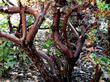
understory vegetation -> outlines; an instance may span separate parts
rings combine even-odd
[[[110,82],[110,18],[110,5],[108,1],[100,0],[15,0],[15,2],[8,0],[2,0],[0,3],[0,82],[26,82],[30,81],[35,82]]]

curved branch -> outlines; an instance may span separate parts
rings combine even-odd
[[[44,19],[45,18],[38,17],[38,19],[36,19],[36,20],[29,31],[29,33],[27,35],[26,39],[28,43],[32,42],[38,30],[38,29],[42,23]]]
[[[74,52],[75,61],[77,61],[80,55],[80,53],[82,49],[83,45],[85,41],[85,34],[83,35],[81,35],[78,40],[77,43],[77,47],[75,53]]]
[[[55,32],[53,36],[55,43],[56,45],[57,43],[58,47],[64,54],[65,55],[70,58],[74,58],[73,57],[74,52],[73,52],[69,49],[68,48],[68,47],[61,43],[60,39],[59,41],[59,37],[58,33]]]
[[[100,65],[98,63],[95,68],[95,73],[92,80],[89,82],[99,82],[100,79],[103,73]]]
[[[55,12],[57,13],[54,13],[53,24],[53,39],[55,42],[55,44],[57,44],[59,49],[65,54],[63,55],[67,55],[65,56],[72,58],[73,56],[73,52],[72,51],[68,49],[68,47],[63,44],[60,40],[59,33],[59,26],[60,16],[61,14],[59,9],[56,9]]]
[[[92,26],[90,25],[87,27],[85,29],[81,35],[80,35],[78,40],[77,43],[77,47],[75,53],[74,52],[75,61],[77,61],[78,57],[79,59],[80,53],[81,51],[86,38],[85,39],[86,34],[90,29],[90,27],[96,27],[98,25],[95,23],[93,23]]]
[[[24,13],[25,9],[25,6],[24,8],[20,2],[20,19],[21,17],[20,21],[21,19],[22,29],[22,35],[21,40],[23,43],[25,39],[27,34],[26,26],[26,22],[25,11]]]
[[[21,45],[21,43],[19,39],[13,35],[12,34],[8,34],[3,32],[0,32],[0,38],[3,38],[13,42],[17,45]]]
[[[20,13],[20,8],[16,6],[10,7],[6,6],[4,7],[0,6],[0,12],[8,13],[9,14]],[[27,7],[26,6],[25,13],[31,14],[35,17],[37,17],[38,12],[37,11],[32,9],[33,8]]]
[[[26,39],[28,43],[32,42],[35,36],[38,31],[39,28],[43,22],[45,14],[46,14],[46,12],[50,5],[50,3],[48,3],[45,9],[45,10],[42,11],[38,17],[36,17],[36,19],[35,23],[34,23],[29,31],[28,35],[27,35]]]
[[[63,27],[63,34],[66,41],[67,47],[70,48],[70,46],[67,36],[67,30],[66,32],[67,28],[68,18],[70,17],[74,10],[76,10],[79,6],[80,5],[76,5],[76,7],[75,5],[73,9],[72,9],[67,13],[66,14],[64,18]]]
[[[48,55],[43,52],[38,50],[39,51],[37,51],[39,55],[42,59],[43,61],[43,59],[47,60],[47,61],[51,67],[53,74],[56,75],[56,72],[53,61],[52,60]]]

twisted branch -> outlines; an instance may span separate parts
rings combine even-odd
[[[13,34],[9,34],[2,32],[0,32],[0,37],[8,40],[11,41],[17,45],[21,45],[21,43],[19,39],[15,36]]]
[[[20,3],[22,2],[19,3],[20,7],[20,16],[21,24],[22,28],[21,26],[22,30],[22,35],[21,40],[23,43],[25,39],[27,34],[26,23],[25,11],[24,13],[25,9],[25,7],[22,7],[24,6]]]
[[[35,36],[38,31],[39,27],[40,27],[44,20],[44,15],[45,17],[46,12],[50,5],[50,2],[49,2],[46,7],[45,10],[42,11],[38,17],[36,17],[36,20],[29,31],[28,35],[27,35],[26,39],[28,43],[32,42]]]

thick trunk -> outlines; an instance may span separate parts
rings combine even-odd
[[[37,71],[37,68],[40,72],[42,76],[45,80],[49,79],[49,76],[47,72],[44,68],[43,62],[40,57],[38,53],[37,52],[37,51],[34,46],[26,46],[24,47],[23,45],[23,49],[31,60],[35,66]]]
[[[38,69],[39,71],[41,74],[41,75],[45,81],[46,82],[71,82],[71,77],[73,69],[73,60],[72,60],[67,63],[69,63],[71,64],[68,64],[67,70],[65,70],[66,74],[62,74],[60,71],[59,74],[55,75],[57,76],[51,75],[50,76],[48,69],[47,71],[43,61],[42,60],[41,56],[39,56],[39,54],[34,46],[35,45],[32,46],[28,47],[30,46],[26,46],[22,47],[23,49],[31,60],[35,66],[37,71]],[[68,60],[70,60],[69,58]]]

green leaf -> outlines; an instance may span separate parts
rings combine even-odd
[[[2,67],[0,67],[0,76],[2,76],[4,72],[4,68]]]
[[[101,61],[105,63],[107,63],[107,58],[105,57],[101,57],[100,60]]]
[[[5,6],[5,3],[1,2],[0,1],[0,6]]]
[[[12,68],[16,63],[16,61],[9,61],[11,62],[4,63],[4,67],[8,69],[10,66]]]
[[[49,39],[49,41],[48,39],[46,43],[41,46],[44,46],[42,47],[46,49],[51,47],[53,45],[53,41]]]
[[[61,53],[58,49],[56,52],[56,53],[58,57],[61,57],[62,55],[62,51]]]
[[[41,2],[45,2],[47,0],[40,0]]]

